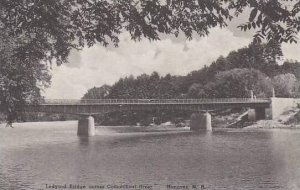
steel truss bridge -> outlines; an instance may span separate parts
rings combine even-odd
[[[260,108],[270,108],[271,99],[262,99],[240,98],[222,98],[220,99],[83,99],[79,100],[73,99],[46,99],[42,101],[35,105],[28,105],[25,110],[27,112],[37,112],[56,113],[60,113],[80,115],[94,115],[101,114],[118,111],[127,111],[150,110],[156,109],[163,110],[179,110],[196,112],[211,111],[220,109],[244,107],[257,109]]]
[[[273,119],[283,113],[288,109],[299,105],[300,100],[289,98],[279,98],[273,97],[266,99],[240,98],[205,99],[84,99],[80,100],[64,99],[48,99],[41,101],[37,104],[32,104],[25,107],[25,112],[40,112],[51,113],[70,114],[81,115],[81,117],[78,121],[78,125],[77,134],[80,136],[92,136],[96,134],[93,115],[103,114],[111,112],[120,111],[137,112],[135,111],[150,110],[175,110],[188,111],[193,113],[190,120],[190,130],[195,131],[204,130],[211,131],[212,127],[210,111],[232,108],[248,108],[248,120],[267,119]]]

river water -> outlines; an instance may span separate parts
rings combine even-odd
[[[194,189],[240,189],[300,189],[300,130],[247,130],[235,129],[210,132],[193,133],[186,129],[159,130],[133,127],[98,127],[96,136],[89,138],[77,138],[76,133],[77,123],[73,121],[61,122],[15,124],[15,128],[0,128],[0,189],[56,189],[98,189]]]

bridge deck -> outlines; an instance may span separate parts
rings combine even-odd
[[[245,104],[245,103],[249,104],[250,103],[257,104],[264,103],[262,104],[269,103],[271,99],[262,99],[240,98],[223,98],[221,99],[84,99],[80,100],[70,99],[47,99],[41,102],[40,101],[40,105],[105,105],[126,104],[137,105],[137,104],[141,105],[156,104],[154,105],[175,104],[184,104],[182,105],[191,104],[229,104],[227,103],[234,104]]]

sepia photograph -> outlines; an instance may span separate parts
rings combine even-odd
[[[300,190],[300,0],[0,0],[0,190]]]

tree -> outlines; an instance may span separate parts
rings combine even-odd
[[[293,3],[289,9],[285,8],[284,0],[268,0],[264,1],[258,0],[168,0],[164,1],[156,0],[151,1],[147,0],[116,0],[112,1],[106,0],[58,0],[54,1],[46,0],[0,0],[0,29],[6,33],[9,38],[16,40],[9,56],[22,55],[22,59],[15,60],[11,58],[15,65],[23,65],[22,67],[16,66],[15,72],[19,73],[23,69],[34,68],[29,72],[24,72],[28,75],[40,72],[45,73],[44,61],[54,61],[59,65],[66,62],[71,49],[79,49],[99,43],[105,46],[111,43],[117,46],[119,41],[119,34],[125,31],[129,32],[133,40],[144,38],[151,40],[159,40],[159,34],[171,34],[177,36],[181,33],[191,40],[195,33],[201,36],[209,35],[209,28],[226,26],[227,21],[243,12],[247,7],[251,9],[248,22],[240,26],[243,31],[253,28],[258,30],[255,36],[256,41],[260,41],[265,37],[268,41],[272,39],[281,42],[296,42],[296,35],[300,29],[300,23],[298,19],[298,14],[300,10],[300,2],[295,0],[289,1]],[[18,97],[12,98],[3,92],[2,99],[12,99],[5,102],[5,113],[16,112],[14,104],[26,99],[24,90]],[[48,76],[45,81],[36,77],[30,85],[32,91],[39,91],[43,88],[38,83],[47,83]],[[8,90],[10,95],[14,93],[13,89],[3,86],[4,92]],[[1,70],[1,80],[3,81],[6,70]],[[32,62],[37,64],[32,68]],[[41,71],[32,71],[36,69]]]
[[[247,47],[231,52],[227,57],[228,66],[226,67],[231,67],[231,69],[236,68],[252,68],[257,69],[261,71],[269,76],[273,76],[277,74],[279,69],[279,65],[277,64],[278,60],[282,58],[283,55],[280,44],[274,41],[270,41],[269,43],[252,43]]]
[[[281,67],[282,73],[289,73],[294,74],[298,81],[299,79],[300,81],[300,63],[297,61],[287,61],[289,60],[285,61]]]
[[[236,68],[236,69],[229,70],[221,72],[215,75],[215,79],[211,82],[207,83],[203,88],[198,89],[198,95],[203,97],[228,98],[249,98],[251,89],[257,97],[271,97],[272,87],[273,87],[270,79],[266,75],[259,71],[254,69],[240,69]]]
[[[203,89],[203,85],[202,85],[198,83],[195,83],[191,85],[188,90],[188,97],[193,98],[198,98],[202,96],[200,95],[204,93],[202,93]]]
[[[252,29],[256,29],[257,33],[253,36],[256,42],[261,42],[264,38],[268,41],[287,42],[293,43],[297,43],[297,35],[300,30],[299,16],[300,8],[300,2],[296,0],[284,1],[286,0],[263,0],[265,1],[257,0],[231,0],[230,3],[229,8],[235,10],[235,15],[239,15],[247,8],[251,9],[249,17],[248,22],[244,23],[239,26],[242,31],[244,31]]]
[[[104,99],[109,95],[111,88],[109,85],[104,85],[100,87],[95,87],[88,90],[87,93],[86,92],[82,98],[83,99]]]
[[[126,77],[123,79],[121,79],[112,86],[110,93],[108,97],[110,98],[133,99],[151,99],[162,98],[160,99],[176,98],[180,96],[180,86],[178,82],[176,77],[169,74],[162,78],[157,72],[153,72],[150,76],[146,74],[143,74],[135,78],[133,77]]]
[[[24,110],[24,106],[30,102],[36,104],[40,96],[41,89],[48,86],[50,83],[50,76],[48,72],[48,68],[46,64],[40,61],[38,55],[33,55],[29,53],[28,54],[22,51],[23,46],[18,46],[18,44],[22,44],[22,38],[13,39],[4,32],[0,30],[0,75],[0,112],[5,115],[5,120],[8,121],[8,124],[17,119]]]
[[[188,38],[192,37],[193,32],[203,35],[207,35],[210,28],[217,26],[225,26],[227,20],[229,20],[234,16],[238,16],[246,9],[251,9],[248,21],[240,26],[241,30],[257,29],[256,39],[263,38],[294,42],[294,36],[299,30],[298,14],[300,10],[300,3],[296,0],[290,0],[288,8],[285,0],[267,0],[263,1],[259,0],[169,0],[163,1],[155,0],[151,1],[145,0],[128,1],[118,0],[113,1],[103,0],[92,1],[86,0],[62,0],[58,1],[36,0],[2,0],[0,3],[1,11],[0,18],[5,27],[12,29],[16,35],[24,33],[29,34],[37,34],[52,39],[47,43],[52,45],[51,49],[56,50],[55,46],[75,47],[80,46],[85,42],[89,45],[99,42],[106,46],[111,41],[116,44],[118,43],[118,35],[124,30],[128,30],[134,40],[139,40],[142,36],[152,40],[159,39],[159,33],[171,34],[178,35],[181,30]],[[67,51],[62,48],[63,52],[54,51],[54,55],[59,53],[62,59],[67,55]],[[78,39],[77,43],[74,39]]]
[[[282,58],[283,54],[281,50],[280,44],[276,42],[271,42],[269,43],[251,43],[246,47],[230,52],[227,57],[220,56],[217,60],[197,71],[193,71],[186,76],[184,80],[185,82],[185,86],[189,87],[194,84],[198,84],[203,86],[215,79],[215,75],[221,72],[237,68],[241,68],[254,69],[258,70],[270,77],[280,74],[283,72],[295,72],[298,66],[300,71],[300,66],[296,63],[286,63],[282,66],[278,65],[278,60]],[[185,89],[186,93],[194,88],[190,89]],[[206,96],[204,92],[201,95]],[[188,94],[191,95],[191,90]]]
[[[295,97],[299,90],[299,84],[295,75],[288,73],[286,74],[281,74],[274,77],[272,81],[274,86],[275,92],[277,97]]]
[[[157,89],[158,93],[157,98],[163,99],[167,99],[178,98],[180,94],[179,84],[177,83],[176,78],[177,77],[173,77],[169,74],[168,73],[165,77],[161,77],[160,81],[158,83]]]
[[[117,0],[113,1],[103,0],[92,1],[88,0],[61,0],[57,1],[39,0],[2,0],[0,3],[0,20],[2,27],[10,31],[10,35],[15,36],[23,35],[27,37],[33,48],[37,43],[44,48],[44,56],[50,59],[55,57],[60,63],[66,61],[71,48],[81,48],[85,45],[91,46],[98,42],[105,46],[111,43],[118,46],[119,39],[118,37],[121,32],[126,31],[130,33],[133,40],[139,40],[143,37],[153,40],[159,40],[159,33],[172,34],[176,36],[181,32],[188,38],[192,38],[193,31],[202,36],[208,34],[209,29],[218,25],[225,26],[224,18],[229,18],[229,11],[222,7],[222,3],[216,0],[210,1],[197,1],[193,0],[187,1],[176,0],[163,2],[158,0],[150,1],[146,0],[130,1]]]

